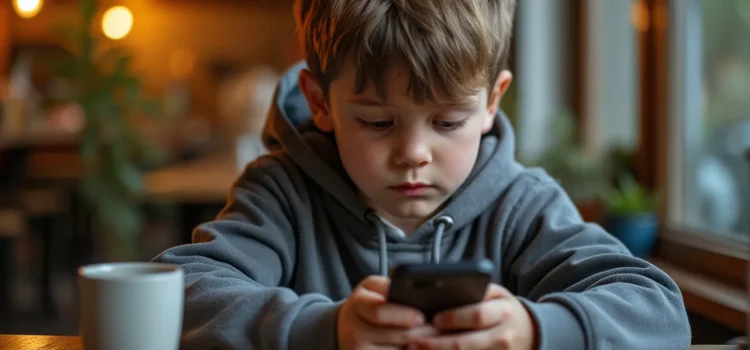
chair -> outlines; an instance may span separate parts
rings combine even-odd
[[[42,309],[45,314],[56,314],[56,307],[52,285],[53,279],[54,253],[53,248],[55,241],[60,235],[64,234],[66,210],[66,194],[63,189],[52,187],[40,187],[38,188],[24,188],[20,195],[20,204],[27,221],[28,230],[38,244],[40,266],[39,285]]]
[[[15,282],[16,244],[25,232],[25,219],[22,212],[18,209],[7,204],[0,206],[0,310],[12,310],[14,306],[13,299],[15,287]]]

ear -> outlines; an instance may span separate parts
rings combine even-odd
[[[499,106],[500,101],[512,82],[513,77],[511,72],[507,70],[502,70],[498,76],[496,81],[488,97],[488,102],[486,112],[487,112],[485,122],[483,126],[483,133],[488,132],[492,128]]]
[[[320,85],[308,69],[302,69],[299,74],[299,85],[305,97],[312,115],[314,122],[320,131],[329,132],[333,131],[333,124],[331,120],[329,108],[328,108],[325,96]]]

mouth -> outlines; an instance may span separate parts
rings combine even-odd
[[[388,188],[403,195],[410,196],[419,196],[423,195],[428,191],[434,187],[428,184],[420,183],[403,183],[395,186],[391,186]]]

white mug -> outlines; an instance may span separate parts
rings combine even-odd
[[[167,350],[179,348],[183,317],[184,283],[183,270],[176,265],[141,262],[125,262],[96,264],[80,267],[78,271],[79,302],[80,310],[80,329],[84,350],[132,350]]]

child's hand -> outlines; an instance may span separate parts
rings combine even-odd
[[[389,285],[389,281],[386,277],[370,276],[361,282],[342,306],[338,314],[337,335],[340,350],[359,349],[401,349],[412,341],[424,336],[432,336],[438,333],[434,327],[425,324],[423,313],[415,309],[386,302]]]
[[[531,316],[521,302],[504,288],[493,283],[489,288],[483,302],[477,304],[443,312],[437,315],[433,321],[433,325],[442,332],[447,334],[426,337],[416,342],[412,348],[425,349],[478,349],[530,350],[535,346],[536,326]]]

